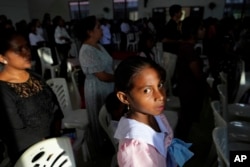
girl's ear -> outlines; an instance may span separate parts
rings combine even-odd
[[[129,105],[129,103],[127,99],[127,95],[123,92],[119,91],[116,93],[118,99],[123,103],[127,105]]]

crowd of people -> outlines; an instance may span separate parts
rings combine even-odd
[[[206,81],[207,75],[212,75],[215,79],[215,85],[220,82],[219,72],[223,71],[228,74],[229,102],[234,100],[239,83],[238,61],[243,60],[246,64],[246,71],[249,71],[249,47],[248,49],[250,27],[249,16],[237,21],[231,17],[226,17],[222,19],[210,18],[205,19],[189,16],[181,20],[183,8],[179,5],[172,5],[169,10],[171,18],[164,26],[158,27],[153,18],[144,18],[137,21],[100,19],[95,16],[88,16],[80,20],[74,20],[68,23],[60,16],[55,16],[53,20],[48,13],[44,14],[43,20],[33,19],[28,24],[24,19],[14,25],[5,15],[0,15],[0,61],[2,65],[0,73],[0,102],[2,109],[0,114],[1,132],[0,138],[7,145],[10,158],[13,164],[28,147],[40,140],[55,136],[60,136],[60,122],[63,116],[53,91],[46,85],[45,78],[40,77],[38,67],[30,71],[32,60],[38,62],[37,47],[47,46],[59,54],[61,65],[61,77],[67,78],[67,61],[72,41],[76,39],[80,41],[79,53],[78,57],[81,69],[85,76],[84,87],[84,97],[90,123],[91,133],[97,145],[97,150],[102,147],[105,137],[99,123],[98,114],[101,108],[105,104],[114,121],[119,121],[114,137],[119,140],[118,155],[118,162],[120,166],[132,166],[136,165],[149,166],[181,166],[194,155],[189,150],[189,133],[193,123],[199,122],[205,96],[209,93]],[[163,43],[163,51],[177,55],[177,61],[172,84],[176,85],[174,93],[180,100],[181,108],[178,114],[178,122],[176,129],[172,129],[163,113],[168,94],[164,86],[166,79],[166,73],[160,63],[161,59],[156,58],[155,42]],[[121,51],[126,51],[126,34],[139,32],[138,50],[134,51],[134,56],[125,59],[114,70],[113,54],[116,50],[112,40],[112,33],[121,33]],[[179,148],[183,149],[185,154],[180,158],[170,151]],[[204,66],[201,55],[206,55],[209,63],[209,69],[204,71]],[[114,101],[117,107],[111,107]],[[217,99],[216,93],[211,96]],[[54,56],[55,64],[58,60]]]

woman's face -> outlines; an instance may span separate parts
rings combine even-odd
[[[132,90],[128,93],[128,101],[132,112],[138,112],[139,114],[148,115],[158,115],[162,113],[165,107],[166,97],[166,95],[164,85],[160,78],[159,74],[156,71],[156,70],[150,67],[145,67],[134,77],[133,82],[133,86]]]
[[[99,41],[101,39],[102,35],[102,31],[99,21],[96,21],[96,24],[94,28],[91,32],[91,37],[96,39],[96,41]]]
[[[23,69],[31,68],[31,56],[30,49],[26,40],[21,36],[18,36],[14,38],[10,43],[11,46],[7,52],[6,51],[3,57],[7,62],[7,64],[6,65],[13,68],[20,69],[22,70]]]

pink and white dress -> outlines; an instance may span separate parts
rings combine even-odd
[[[173,133],[172,129],[169,124],[165,115],[161,114],[162,115],[155,116],[155,118],[161,131],[162,132],[157,132],[149,126],[143,123],[137,121],[133,119],[129,119],[123,116],[120,120],[116,131],[114,137],[119,140],[119,146],[117,155],[118,163],[120,167],[176,167],[177,165],[181,166],[189,159],[194,155],[187,148],[191,145],[177,139],[173,139]]]

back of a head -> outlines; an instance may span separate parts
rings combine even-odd
[[[193,36],[197,36],[196,35],[202,23],[200,19],[196,17],[186,17],[182,22],[182,35],[184,40],[187,39],[188,39]]]
[[[182,10],[182,7],[179,5],[177,4],[173,4],[175,5],[170,6],[169,11],[169,13],[171,17],[176,16],[174,15]]]
[[[90,31],[94,29],[97,21],[97,18],[94,16],[88,16],[84,18],[76,22],[76,23],[73,29],[75,35],[79,40],[84,41],[89,38],[88,31]]]
[[[118,66],[115,71],[114,78],[115,76],[115,85],[116,91],[124,91],[122,92],[130,91],[133,87],[133,77],[137,75],[140,71],[146,67],[150,67],[156,70],[161,78],[161,80],[165,81],[166,75],[165,70],[155,62],[144,57],[136,56],[132,56],[122,61]]]

